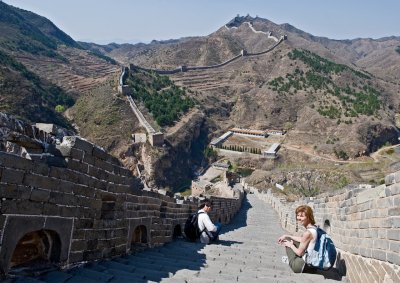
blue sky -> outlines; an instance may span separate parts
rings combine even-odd
[[[154,39],[159,40],[174,39],[186,36],[196,36],[207,35],[215,31],[238,14],[256,16],[268,19],[278,24],[288,23],[304,31],[317,36],[324,36],[332,39],[377,38],[394,35],[400,37],[400,1],[395,0],[272,0],[166,0],[3,0],[5,3],[37,13],[49,19],[64,31],[76,40],[105,44],[112,42],[122,43],[149,42]]]

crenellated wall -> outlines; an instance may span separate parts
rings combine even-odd
[[[255,53],[250,53],[245,50],[241,50],[240,54],[237,55],[219,64],[212,65],[206,66],[181,66],[177,68],[169,70],[154,69],[141,67],[130,63],[130,70],[138,69],[150,72],[155,72],[159,74],[173,74],[190,71],[197,70],[201,70],[216,69],[224,66],[242,57],[256,56],[265,54],[271,51],[277,47],[280,43],[287,39],[287,35],[282,35],[279,40],[274,37],[276,40],[275,44],[269,48],[263,51]],[[268,37],[270,37],[270,33],[268,33]]]
[[[12,267],[40,259],[55,263],[62,267],[69,267],[82,262],[91,261],[129,253],[137,247],[161,245],[180,235],[187,217],[197,209],[200,198],[177,199],[155,191],[144,191],[139,180],[120,164],[118,159],[108,154],[104,150],[81,138],[74,136],[63,136],[62,140],[9,116],[0,113],[0,267],[3,274],[7,274]],[[212,198],[214,208],[211,218],[227,223],[240,208],[244,193],[239,193],[239,198]]]
[[[315,198],[305,198],[297,202],[289,203],[271,193],[261,193],[253,188],[248,188],[265,201],[273,206],[281,220],[282,227],[292,233],[296,233],[301,228],[296,225],[294,210],[299,204],[308,204],[313,208],[316,222],[329,233],[340,252],[337,262],[337,267],[352,283],[381,282],[400,282],[400,171],[389,175],[385,178],[386,184],[373,188],[360,186],[354,189],[344,189],[340,191],[320,195]]]

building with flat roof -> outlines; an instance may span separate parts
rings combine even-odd
[[[273,143],[269,149],[265,151],[263,151],[263,156],[265,157],[274,159],[277,158],[277,153],[280,148],[280,144],[278,143]]]
[[[266,134],[271,135],[285,135],[286,133],[286,131],[285,130],[275,129],[269,129],[265,131],[268,133]]]
[[[235,128],[231,128],[230,131],[236,134],[251,136],[264,137],[268,136],[265,130],[258,130],[242,128],[233,127]]]
[[[215,147],[222,143],[233,134],[231,131],[228,131],[219,137],[212,140],[210,144],[213,147]]]

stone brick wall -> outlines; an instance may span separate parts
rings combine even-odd
[[[214,69],[222,67],[242,57],[247,56],[256,56],[268,53],[269,52],[276,48],[280,43],[286,39],[286,36],[281,36],[280,40],[276,39],[277,42],[271,47],[261,52],[255,53],[249,53],[244,50],[241,51],[241,53],[219,64],[206,66],[182,66],[179,68],[177,68],[169,70],[153,69],[141,67],[133,64],[130,64],[130,70],[138,69],[146,71],[151,71],[155,72],[159,74],[174,74],[182,72],[184,72],[192,70],[203,70]],[[268,37],[270,37],[269,34]]]
[[[288,203],[269,192],[261,193],[254,189],[249,188],[262,199],[272,205],[280,218],[282,227],[292,233],[301,232],[296,223],[294,211],[299,204],[308,204],[313,208],[316,222],[330,234],[339,251],[337,267],[347,278],[351,283],[360,282],[400,282],[400,171],[389,175],[385,179],[386,184],[377,187],[371,188],[361,186],[321,195],[315,198],[306,198],[294,203]]]
[[[45,242],[53,247],[47,258],[63,267],[68,267],[84,261],[90,261],[129,253],[138,245],[155,246],[168,242],[181,233],[187,217],[198,208],[199,198],[178,199],[152,191],[143,191],[141,182],[122,166],[118,160],[100,148],[83,139],[73,136],[64,136],[61,141],[15,119],[0,113],[0,267],[3,274],[7,273],[15,260],[14,252],[16,248],[20,250],[30,245],[20,246],[20,240],[26,235],[32,235],[32,240],[46,234]],[[233,199],[212,198],[215,206],[211,218],[227,223],[240,208],[243,194],[237,198]]]

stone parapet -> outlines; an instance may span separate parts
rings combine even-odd
[[[0,271],[5,274],[12,268],[28,262],[38,257],[56,263],[61,267],[69,267],[85,262],[108,258],[129,253],[139,246],[158,246],[170,241],[182,234],[184,224],[188,216],[198,209],[200,198],[178,199],[152,191],[144,191],[142,183],[114,157],[110,155],[101,148],[79,137],[73,136],[64,136],[61,143],[43,134],[43,140],[37,138],[38,130],[12,118],[0,124],[3,129],[0,133],[0,145],[13,143],[17,134],[24,135],[24,143],[17,146],[24,150],[10,152],[6,150],[10,146],[0,146]],[[243,196],[243,192],[236,198],[212,198],[215,208],[210,217],[226,224],[240,208]],[[23,153],[30,151],[29,145],[41,148],[42,154],[29,155]],[[29,237],[32,244],[24,244],[30,241],[20,241],[24,237]],[[49,242],[50,247],[43,246],[43,241]]]
[[[326,193],[313,198],[304,198],[296,202],[290,203],[272,194],[270,189],[266,194],[250,187],[249,190],[268,203],[276,210],[281,221],[282,227],[292,233],[300,233],[302,228],[297,226],[294,212],[297,205],[307,204],[313,208],[316,222],[329,233],[340,252],[337,262],[337,268],[343,271],[350,282],[400,282],[399,276],[400,268],[400,254],[398,253],[400,246],[400,186],[398,176],[400,171],[386,176],[386,185],[370,188],[357,188],[345,189],[335,192]]]

